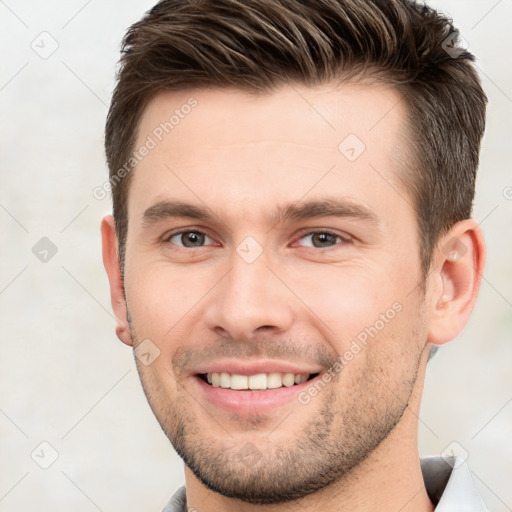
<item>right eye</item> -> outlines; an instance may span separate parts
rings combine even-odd
[[[183,230],[169,234],[164,241],[178,246],[191,249],[203,247],[204,242],[205,244],[205,239],[212,241],[210,237],[204,233],[200,231],[194,230]],[[173,241],[174,238],[177,241]]]

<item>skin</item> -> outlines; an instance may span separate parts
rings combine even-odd
[[[421,270],[416,218],[410,195],[400,180],[400,169],[408,161],[406,108],[397,91],[381,84],[324,85],[312,88],[287,86],[259,97],[232,90],[186,91],[160,94],[150,102],[141,120],[136,147],[140,147],[156,127],[193,95],[199,104],[136,166],[130,186],[124,287],[120,273],[113,217],[107,215],[102,222],[103,258],[110,282],[113,308],[118,320],[117,336],[135,349],[146,338],[159,349],[159,356],[147,366],[136,360],[143,387],[157,419],[186,464],[187,505],[200,512],[305,510],[399,511],[432,511],[420,471],[417,434],[420,402],[429,348],[452,340],[465,326],[477,297],[485,256],[482,234],[474,220],[459,222],[440,238],[430,272],[424,280]],[[318,366],[325,374],[365,328],[373,325],[395,303],[402,309],[306,404],[293,400],[264,413],[230,412],[207,401],[190,372],[200,364],[220,358],[283,360]],[[277,205],[328,198],[342,199],[372,211],[373,219],[326,215],[315,218],[277,222],[272,215]],[[209,209],[212,220],[164,217],[145,225],[143,213],[157,202],[180,200]],[[367,148],[355,161],[349,161],[337,148],[348,134],[356,134]],[[261,245],[262,254],[249,264],[236,251],[248,235]],[[182,247],[190,238],[169,235],[181,228],[209,235],[191,248]],[[241,455],[248,445],[257,455],[249,465]],[[319,246],[318,234],[328,230],[336,235]]]

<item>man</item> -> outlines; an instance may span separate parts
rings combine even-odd
[[[480,142],[484,129],[486,99],[468,53],[454,45],[458,36],[449,21],[428,7],[403,0],[256,0],[177,0],[161,2],[129,29],[124,41],[120,70],[106,126],[106,147],[113,197],[113,214],[102,221],[103,254],[121,341],[133,347],[142,384],[154,414],[185,465],[186,488],[179,489],[164,511],[239,511],[330,510],[414,512],[486,510],[466,466],[456,459],[420,459],[417,446],[418,417],[426,366],[432,350],[456,337],[468,320],[477,296],[485,257],[483,236],[471,213]]]

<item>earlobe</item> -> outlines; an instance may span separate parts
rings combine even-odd
[[[121,341],[127,345],[132,346],[132,342],[123,280],[121,274],[118,253],[118,243],[115,228],[115,223],[112,215],[108,215],[103,218],[101,225],[102,245],[102,254],[104,266],[108,276],[110,286],[111,302],[114,314],[118,323],[116,327],[116,334]]]
[[[115,331],[118,338],[118,339],[124,343],[129,346],[133,346],[133,343],[129,328],[121,326],[122,325],[118,324]]]
[[[435,345],[441,345],[453,339],[462,331],[468,320],[475,304],[481,281],[485,260],[485,246],[482,232],[477,223],[472,218],[456,223],[439,241],[433,260],[433,267],[431,279],[431,311],[428,341]]]

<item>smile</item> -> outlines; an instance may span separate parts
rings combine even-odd
[[[261,373],[250,375],[233,374],[224,372],[218,373],[215,372],[198,375],[202,380],[214,387],[219,387],[227,389],[243,391],[246,390],[262,390],[277,389],[283,387],[291,387],[307,381],[317,376],[318,373],[311,374],[303,373],[293,374],[295,373],[280,373],[276,372],[270,373]]]

